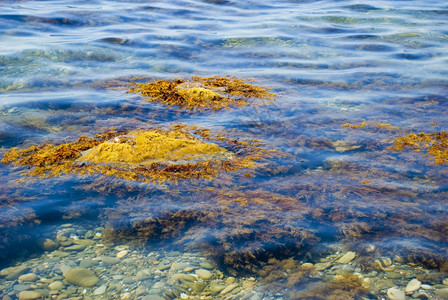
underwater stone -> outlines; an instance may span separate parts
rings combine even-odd
[[[55,250],[59,247],[59,243],[50,239],[46,238],[39,241],[39,245],[43,250],[47,251],[51,251]]]
[[[7,280],[14,280],[18,278],[21,275],[28,271],[29,269],[28,267],[21,265],[23,266],[11,267],[7,268],[0,271],[0,276],[6,277],[4,278]]]
[[[49,287],[50,290],[59,290],[63,288],[63,283],[60,281],[53,281],[55,282],[50,283],[48,287]]]
[[[34,291],[23,291],[18,294],[18,299],[21,300],[31,300],[38,299],[42,297],[42,294],[38,292]]]
[[[338,260],[337,263],[342,264],[346,264],[353,260],[355,258],[356,254],[357,253],[349,251]]]
[[[224,295],[227,294],[233,290],[237,287],[238,287],[238,284],[234,283],[235,284],[231,284],[229,285],[224,289],[220,292],[220,295]]]
[[[125,250],[123,250],[119,252],[116,254],[117,259],[118,258],[122,258],[127,255],[129,251]]]
[[[105,256],[101,256],[100,258],[103,263],[110,266],[111,265],[117,264],[120,260],[118,258],[114,257]]]
[[[27,281],[31,282],[37,280],[38,278],[38,276],[36,274],[32,273],[27,273],[29,274],[20,275],[18,279],[22,281]]]
[[[210,271],[203,269],[199,269],[195,271],[196,275],[201,278],[204,279],[210,279],[212,277],[212,273]]]
[[[439,289],[435,290],[435,294],[441,298],[442,299],[448,299],[448,288],[442,288],[444,289]]]
[[[99,280],[98,277],[96,277],[94,273],[87,269],[83,268],[75,268],[67,271],[64,275],[65,279],[70,283],[78,286],[85,287],[90,287],[96,285]]]
[[[397,288],[393,287],[395,288],[389,288],[387,291],[387,295],[390,300],[405,300],[405,293],[401,290]]]
[[[410,281],[409,282],[405,288],[405,292],[407,293],[411,293],[417,290],[421,287],[421,282],[415,278]]]
[[[106,292],[107,287],[105,286],[107,285],[103,285],[98,288],[94,290],[94,295],[100,295]]]

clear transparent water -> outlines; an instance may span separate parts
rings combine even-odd
[[[82,135],[91,135],[107,128],[138,127],[144,124],[166,126],[172,123],[194,124],[216,130],[225,130],[235,137],[261,140],[265,147],[286,153],[283,157],[268,160],[269,167],[250,178],[228,174],[215,182],[186,181],[165,186],[124,183],[134,187],[128,193],[120,189],[105,192],[84,188],[100,179],[67,175],[58,179],[30,180],[17,184],[11,182],[20,177],[20,168],[1,164],[0,233],[4,241],[2,261],[5,266],[17,256],[13,248],[20,244],[24,256],[33,251],[34,237],[51,235],[52,227],[67,221],[124,226],[137,223],[148,216],[163,216],[166,212],[208,210],[202,203],[222,200],[222,193],[241,193],[230,196],[255,198],[268,193],[294,198],[292,208],[273,206],[267,217],[274,221],[270,225],[248,224],[253,231],[291,226],[316,233],[317,240],[305,246],[317,254],[330,243],[341,243],[357,250],[375,244],[382,254],[396,253],[422,261],[435,259],[435,269],[448,258],[446,222],[448,186],[446,165],[433,165],[423,153],[393,152],[389,148],[394,137],[412,132],[431,132],[447,130],[448,76],[448,7],[444,1],[378,1],[368,5],[353,1],[222,1],[3,1],[0,5],[0,144],[3,153],[11,147],[23,147],[48,141],[59,142]],[[129,81],[129,76],[150,76],[156,78],[187,77],[191,75],[231,75],[253,79],[277,93],[277,101],[271,105],[201,113],[183,112],[177,108],[149,102],[122,89],[105,89],[104,83]],[[221,233],[225,236],[232,228],[232,222],[221,227],[191,220],[191,229],[167,239],[165,243],[182,247],[195,245],[186,236],[195,230],[208,232],[210,244]],[[265,207],[244,207],[226,202],[235,212],[235,220]],[[345,123],[358,124],[367,123],[365,128],[344,128]],[[378,127],[376,123],[387,123],[399,128],[395,130]],[[241,249],[253,246],[249,238],[241,242]],[[261,252],[276,255],[268,244]],[[206,188],[213,186],[219,191],[211,195]],[[280,240],[287,246],[292,242]]]

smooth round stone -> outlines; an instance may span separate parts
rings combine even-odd
[[[435,290],[435,294],[438,296],[442,299],[448,299],[448,288],[441,288],[443,289],[439,289]]]
[[[234,283],[235,284],[231,284],[224,288],[220,293],[220,295],[224,295],[227,294],[233,290],[237,287],[238,287],[238,284]]]
[[[63,283],[60,281],[53,281],[55,282],[50,283],[48,287],[49,287],[50,290],[59,290],[63,288]]]
[[[107,265],[113,265],[118,263],[119,261],[119,259],[115,257],[103,256],[100,258],[103,263]]]
[[[130,252],[127,250],[123,250],[119,252],[116,254],[117,259],[118,258],[122,258],[128,254]]]
[[[15,267],[11,267],[4,269],[0,272],[0,276],[6,277],[4,278],[7,280],[14,280],[18,278],[21,275],[25,273],[29,270],[29,268],[23,265]]]
[[[209,271],[205,269],[199,269],[195,270],[196,275],[201,278],[204,279],[210,279],[212,277],[212,273]]]
[[[87,246],[95,244],[95,241],[88,239],[76,239],[78,240],[74,240],[74,244],[81,245],[85,245]]]
[[[71,254],[70,253],[62,251],[56,250],[50,253],[52,254],[52,255],[56,257],[63,258],[67,257]]]
[[[387,295],[390,300],[405,300],[405,293],[401,290],[397,288],[394,287],[387,290]]]
[[[196,277],[192,275],[186,274],[174,274],[171,278],[171,280],[175,282],[176,281],[195,281],[196,279]]]
[[[305,270],[310,270],[314,269],[314,265],[311,263],[305,263],[301,265],[300,268],[302,270],[307,271]]]
[[[317,271],[322,271],[330,267],[331,265],[331,263],[329,262],[324,262],[322,263],[316,263],[314,266]]]
[[[83,268],[75,268],[67,271],[64,275],[65,279],[70,283],[78,286],[85,287],[89,287],[93,286],[97,284],[99,280],[98,277],[96,277],[94,273],[87,269]]]
[[[192,286],[192,290],[197,293],[200,292],[202,292],[206,286],[206,283],[202,281],[196,281],[198,282],[194,282],[194,284]]]
[[[27,273],[29,274],[20,275],[18,279],[22,281],[26,281],[31,282],[35,281],[39,278],[38,277],[36,274],[32,273]]]
[[[342,264],[346,264],[353,260],[356,256],[356,253],[351,251],[347,252],[347,253],[337,260],[337,263]]]
[[[43,250],[47,251],[51,251],[55,250],[59,247],[59,243],[50,239],[46,238],[39,241],[39,245]]]
[[[448,278],[443,279],[443,283],[442,281],[443,285],[448,285]]]
[[[178,262],[174,263],[171,267],[171,268],[173,271],[177,271],[182,270],[190,266],[190,264],[185,262]]]
[[[217,294],[224,290],[227,286],[226,285],[216,284],[212,283],[209,287],[209,289],[212,294],[212,295]]]
[[[65,248],[64,250],[69,251],[84,251],[87,247],[87,245],[76,244]]]
[[[411,293],[417,290],[421,287],[421,282],[415,278],[410,281],[409,282],[405,288],[405,292],[407,293]]]
[[[169,264],[159,264],[158,266],[158,270],[163,271],[168,269],[172,266]]]
[[[98,288],[94,290],[94,295],[100,295],[106,292],[107,286],[105,285],[103,285]]]
[[[85,268],[93,267],[94,266],[98,265],[98,261],[93,261],[95,260],[86,259],[88,260],[84,260],[80,262],[79,266]]]
[[[229,277],[225,279],[224,282],[229,285],[235,283],[236,279],[235,277]]]
[[[42,294],[38,292],[34,291],[23,291],[18,294],[18,299],[21,300],[31,300],[38,299],[42,297]]]
[[[200,265],[201,268],[205,269],[209,269],[209,270],[214,268],[213,264],[212,264],[208,262],[201,262]]]
[[[403,276],[399,273],[395,272],[387,272],[385,276],[390,279],[398,279],[402,277]]]
[[[145,296],[141,299],[144,300],[165,300],[165,298],[161,296],[157,295],[147,295],[149,296]]]

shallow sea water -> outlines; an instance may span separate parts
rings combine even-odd
[[[409,149],[398,152],[390,149],[395,138],[412,133],[446,132],[448,124],[448,5],[443,1],[377,1],[368,5],[353,1],[263,1],[200,0],[190,1],[1,1],[0,9],[0,157],[12,147],[22,148],[47,142],[58,144],[112,129],[133,129],[182,123],[204,127],[233,139],[258,139],[265,149],[276,150],[278,154],[263,159],[255,168],[220,174],[212,181],[192,179],[163,183],[140,183],[101,176],[81,176],[74,174],[42,179],[23,176],[24,167],[0,163],[0,264],[2,268],[37,260],[44,264],[47,253],[38,244],[44,238],[55,240],[64,228],[73,228],[59,242],[90,230],[104,238],[97,243],[131,246],[136,257],[157,256],[163,261],[162,253],[173,251],[181,255],[192,252],[214,263],[218,271],[238,279],[255,277],[257,284],[256,297],[270,299],[385,299],[387,290],[395,285],[403,289],[414,274],[431,274],[431,280],[418,279],[433,287],[424,299],[446,299],[433,291],[443,289],[442,279],[448,277],[448,173],[446,164],[434,164],[432,157]],[[178,107],[145,101],[144,97],[126,92],[132,76],[146,76],[156,80],[195,76],[234,76],[253,79],[276,94],[276,102],[218,111],[185,111]],[[338,272],[306,271],[302,264],[330,262],[335,266],[346,265],[349,273],[362,273],[376,282],[389,273],[389,266],[375,267],[375,260],[389,258],[405,276],[368,291],[356,291],[356,284],[339,290],[333,286]],[[5,295],[15,298],[14,282],[0,279]],[[356,258],[345,264],[336,262],[347,251],[356,252]],[[104,299],[119,299],[124,292],[111,289]],[[218,295],[214,298],[245,299],[242,294]],[[100,277],[100,285],[86,290],[88,296],[107,279]],[[136,299],[144,299],[145,294],[130,293]],[[135,275],[135,263],[128,272]],[[55,255],[51,256],[48,263],[55,263]],[[72,290],[71,297],[77,296],[78,290]],[[196,295],[187,289],[186,296]]]

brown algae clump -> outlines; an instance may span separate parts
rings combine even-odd
[[[448,132],[442,131],[441,132],[423,133],[411,133],[406,136],[400,137],[394,140],[394,146],[390,149],[398,151],[402,151],[405,149],[411,149],[416,152],[420,152],[426,150],[428,154],[425,156],[432,156],[435,164],[448,164]]]
[[[191,80],[182,79],[166,80],[159,80],[145,83],[133,82],[129,92],[134,93],[139,93],[144,96],[149,97],[148,102],[159,101],[168,105],[175,105],[188,110],[204,110],[208,109],[215,110],[219,110],[228,108],[245,106],[250,104],[249,99],[257,98],[273,101],[275,95],[269,92],[267,88],[262,87],[251,84],[250,80],[246,80],[234,77],[222,77],[218,76],[206,77],[193,76]]]
[[[66,143],[59,145],[48,144],[34,145],[25,149],[13,148],[6,152],[1,163],[12,163],[29,168],[26,174],[31,176],[48,177],[74,173],[83,175],[100,174],[123,179],[148,182],[153,181],[163,182],[169,180],[199,178],[212,180],[220,171],[232,171],[253,166],[256,161],[267,155],[268,151],[261,149],[260,143],[256,141],[239,141],[232,139],[228,139],[220,135],[212,136],[209,130],[197,128],[193,126],[176,125],[167,130],[160,129],[136,130],[125,133],[112,132],[91,138],[82,136],[76,141]]]

